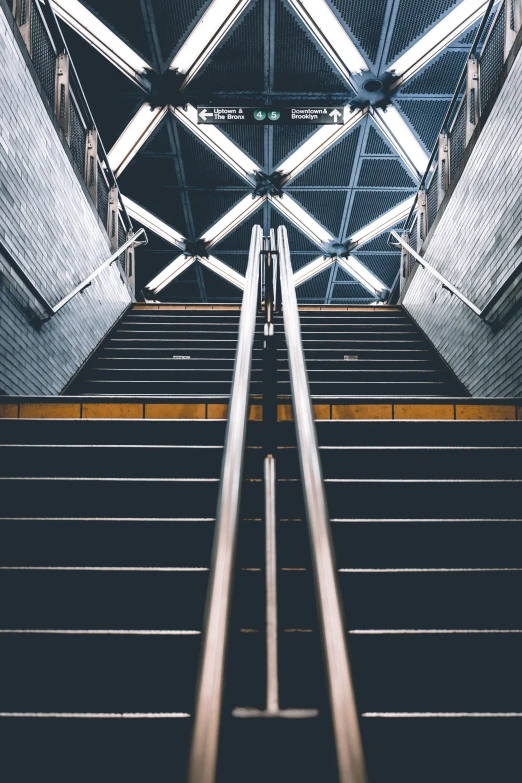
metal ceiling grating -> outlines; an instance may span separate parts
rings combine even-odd
[[[121,0],[82,0],[82,3],[132,48],[140,53],[149,62],[153,59],[142,12],[142,3],[138,0],[125,0],[124,9],[123,10]]]
[[[398,230],[404,226],[404,221],[400,221],[397,225],[380,235],[366,243],[359,246],[358,247],[356,252],[364,251],[381,252],[389,252],[394,249],[388,244],[388,238],[392,229]]]
[[[68,26],[63,23],[62,30],[66,42],[72,53],[74,63],[83,89],[87,96],[89,104],[105,148],[109,150],[125,128],[143,102],[143,92]]]
[[[203,69],[192,83],[190,88],[220,92],[243,91],[262,91],[264,87],[264,8],[262,0],[255,0],[234,27],[231,33],[208,60]]]
[[[391,62],[443,16],[453,7],[459,4],[460,0],[432,0],[428,3],[417,0],[400,0],[395,23],[389,47],[387,61]]]
[[[292,185],[298,186],[315,185],[320,182],[323,186],[349,186],[351,181],[353,166],[355,161],[360,132],[360,128],[356,127],[353,131],[347,134],[330,150],[310,166],[300,175],[292,181]]]
[[[363,159],[357,183],[358,187],[391,188],[408,188],[416,191],[416,183],[412,177],[405,168],[399,159]]]
[[[334,191],[292,190],[291,195],[319,222],[324,226],[336,237],[339,235],[347,194],[345,191]]]
[[[436,60],[427,66],[413,79],[408,82],[401,91],[400,95],[417,94],[447,95],[452,97],[467,58],[467,51],[449,51],[442,53]]]
[[[214,256],[241,274],[246,275],[248,263],[248,250],[240,253],[230,253],[222,252],[219,250],[211,251]]]
[[[370,271],[389,287],[391,287],[399,270],[400,264],[400,253],[393,252],[388,254],[373,255],[367,254],[361,255],[354,253],[354,257],[367,267]]]
[[[332,7],[337,10],[364,52],[374,64],[376,61],[388,4],[388,0],[351,0],[329,0]]]
[[[366,143],[365,154],[370,155],[396,155],[388,144],[371,124],[368,134]]]
[[[165,301],[171,301],[190,302],[201,301],[201,289],[198,283],[195,265],[193,265],[184,272],[163,289],[159,295],[152,297]]]
[[[281,225],[286,226],[288,234],[289,246],[291,252],[298,251],[307,251],[314,252],[317,256],[321,254],[321,250],[289,221],[284,218],[276,209],[271,207],[270,210],[270,227],[276,229]]]
[[[320,250],[313,253],[302,253],[298,252],[296,253],[291,251],[291,263],[293,271],[295,272],[304,267],[315,260],[321,255]]]
[[[248,253],[250,245],[252,230],[254,225],[263,223],[263,207],[260,207],[255,213],[242,223],[221,242],[215,246],[215,254],[219,255],[224,252],[232,250],[236,251],[240,250]]]
[[[181,193],[177,186],[177,180],[174,158],[154,158],[139,153],[123,172],[119,179],[119,184],[124,194],[185,236],[188,236],[188,229],[186,225],[182,202]]]
[[[152,12],[154,29],[153,34],[157,35],[158,42],[164,65],[168,64],[210,3],[211,0],[184,0],[180,2],[172,2],[172,0],[140,0],[148,5]],[[121,0],[114,0],[120,7],[121,15]],[[97,0],[104,4],[106,0]]]
[[[167,127],[167,123],[163,120],[158,126],[151,135],[140,150],[140,154],[146,154],[147,156],[160,155],[172,155],[172,148]]]
[[[298,301],[302,302],[307,301],[323,301],[325,300],[331,274],[331,269],[327,269],[296,288],[296,293]]]
[[[366,303],[375,301],[375,298],[362,286],[356,282],[348,283],[334,284],[331,298],[332,302],[339,303],[343,302],[350,303],[357,302]]]
[[[241,125],[228,125],[222,126],[221,130],[238,146],[258,163],[263,168],[265,168],[264,161],[264,128],[262,125],[250,126],[245,126]]]
[[[244,191],[222,191],[218,193],[210,191],[203,191],[193,190],[189,192],[189,197],[192,213],[196,237],[200,236],[204,230],[210,227],[215,223],[246,195]]]
[[[237,174],[204,144],[182,125],[177,124],[181,151],[184,164],[185,178],[188,186],[208,187],[227,186],[247,187],[243,179]]]
[[[397,99],[396,102],[409,122],[412,128],[417,134],[428,152],[432,151],[443,123],[449,104],[449,99],[444,98],[432,100],[416,99],[403,100]]]
[[[291,153],[306,139],[316,132],[316,127],[304,125],[300,126],[281,126],[272,128],[273,138],[273,155],[276,170],[278,164]]]
[[[203,265],[200,265],[200,267],[206,290],[208,301],[220,302],[221,301],[241,301],[243,292],[235,286]]]
[[[355,193],[352,209],[346,233],[348,238],[355,232],[367,225],[405,199],[405,195],[403,191],[359,191]]]
[[[276,0],[275,53],[274,80],[274,89],[278,91],[310,93],[316,92],[325,93],[350,93],[349,87],[336,73],[329,64],[325,57],[320,53],[311,39],[287,8],[283,5],[282,0]]]

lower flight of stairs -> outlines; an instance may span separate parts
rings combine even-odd
[[[7,781],[91,781],[184,779],[191,730],[198,661],[224,439],[227,393],[209,375],[201,398],[193,391],[172,396],[147,396],[112,391],[113,397],[96,397],[85,383],[98,357],[76,379],[77,396],[36,400],[6,399],[0,407],[0,431],[1,464],[0,561],[4,600],[0,608],[2,667],[0,671],[0,719]],[[522,640],[518,595],[522,586],[522,400],[473,400],[465,396],[397,395],[378,377],[386,396],[345,396],[322,386],[323,375],[312,389],[356,694],[370,783],[515,780],[522,709],[519,669]],[[293,423],[290,418],[284,342],[280,342],[280,421],[277,426],[279,641],[281,707],[319,709],[319,717],[300,720],[235,719],[234,707],[265,707],[265,597],[262,462],[263,421],[249,421],[218,782],[303,780],[335,783],[335,762]],[[341,316],[310,310],[301,312],[309,374],[321,359],[306,343],[308,330],[339,331]],[[444,367],[447,394],[459,386]],[[259,418],[261,400],[253,398],[253,418]],[[189,317],[205,321],[208,310]],[[386,355],[399,350],[392,340]],[[420,361],[440,362],[434,354]]]

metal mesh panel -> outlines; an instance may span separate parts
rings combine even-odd
[[[466,117],[467,101],[465,97],[459,107],[453,127],[449,135],[450,147],[450,183],[453,179],[454,175],[462,160],[466,144],[465,138],[466,136]]]
[[[85,156],[86,134],[86,130],[79,112],[73,100],[70,101],[70,147],[73,158],[83,177],[84,169]]]
[[[427,231],[429,231],[435,219],[438,209],[438,168],[433,177],[427,190],[427,206],[428,222]]]
[[[31,3],[31,55],[34,67],[39,77],[45,92],[51,104],[54,105],[56,54],[52,43],[50,39],[39,10],[38,3]]]
[[[498,14],[492,29],[490,36],[482,53],[480,64],[480,101],[482,110],[485,108],[493,92],[504,63],[504,43],[505,21],[505,4],[503,4]]]
[[[99,168],[98,175],[98,194],[97,205],[98,213],[103,224],[106,228],[108,217],[108,204],[109,188],[101,170]]]

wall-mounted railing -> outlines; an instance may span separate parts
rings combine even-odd
[[[476,34],[468,57],[442,125],[438,140],[433,150],[425,173],[421,181],[415,201],[402,231],[402,253],[400,274],[398,280],[402,291],[418,261],[418,255],[436,219],[440,207],[461,166],[466,149],[481,117],[489,108],[501,73],[522,24],[522,0],[502,0],[494,13],[498,0],[490,0]],[[481,311],[475,308],[483,318],[486,307]],[[517,272],[510,276],[510,282],[517,276]],[[494,306],[488,302],[487,313]],[[496,292],[492,299],[499,300]],[[464,301],[465,297],[458,295]]]
[[[134,248],[138,245],[147,244],[148,240],[145,230],[141,227],[136,233],[130,232],[127,240],[108,258],[55,305],[50,303],[30,276],[0,242],[0,253],[14,270],[45,312],[44,316],[35,316],[31,322],[37,329],[54,316],[78,294],[86,290],[103,271],[123,256],[125,269],[134,269]],[[143,236],[143,240],[138,241],[140,236]]]
[[[85,183],[114,251],[124,245],[133,229],[132,224],[124,204],[114,175],[108,162],[108,158],[60,28],[49,0],[13,0],[13,14],[45,94],[67,141],[74,162]],[[121,254],[120,265],[133,289],[134,268],[125,268],[125,255]]]

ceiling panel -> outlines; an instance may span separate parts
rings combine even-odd
[[[388,0],[349,0],[329,0],[332,7],[337,10],[339,15],[346,24],[353,36],[362,48],[364,53],[371,62],[375,63],[383,30],[388,4]]]
[[[389,47],[387,61],[391,62],[395,59],[451,9],[459,4],[460,0],[431,0],[427,2],[416,0],[400,0]]]
[[[349,186],[351,181],[353,165],[354,165],[359,137],[361,131],[360,127],[356,127],[353,131],[344,136],[334,147],[311,165],[300,175],[292,180],[291,184],[299,187],[308,185],[312,186],[320,184],[324,186]]]

